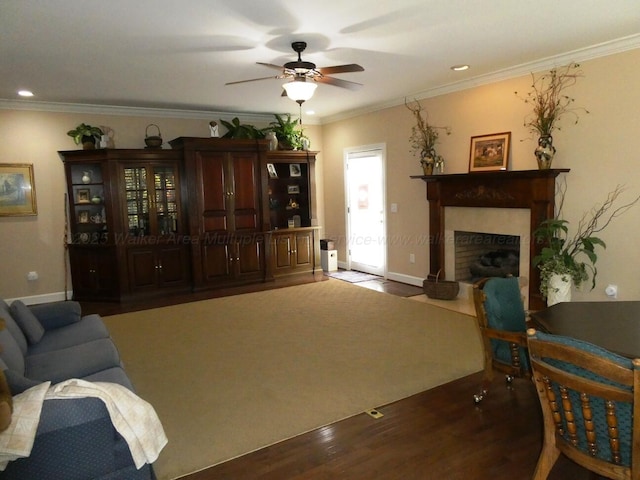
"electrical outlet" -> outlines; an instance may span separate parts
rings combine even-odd
[[[38,280],[39,277],[37,272],[35,271],[28,272],[27,279],[29,281],[34,281]]]
[[[409,262],[413,264],[415,263],[415,255],[414,253],[410,253],[409,256]]]

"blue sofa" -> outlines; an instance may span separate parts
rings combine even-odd
[[[122,366],[118,352],[102,319],[96,314],[82,316],[78,302],[68,301],[27,307],[20,301],[14,301],[10,306],[0,298],[0,317],[4,322],[4,328],[0,332],[0,367],[4,372],[12,394],[16,395],[33,386],[49,380],[53,384],[72,378],[79,378],[89,381],[112,382],[122,385],[133,391],[133,387]],[[113,426],[105,404],[98,398],[77,398],[73,399],[46,399],[44,403],[32,451],[29,457],[11,461],[0,475],[1,480],[27,480],[31,479],[64,480],[125,480],[150,480],[155,478],[151,465],[146,464],[140,470],[136,469],[127,444]]]

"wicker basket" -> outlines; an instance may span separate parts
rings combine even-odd
[[[429,274],[427,278],[423,282],[423,288],[424,292],[429,298],[443,300],[451,300],[455,299],[459,291],[459,283],[456,281],[449,281],[439,280],[440,271],[435,275]]]

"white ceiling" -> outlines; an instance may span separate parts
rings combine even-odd
[[[303,106],[316,112],[316,121],[401,102],[404,97],[422,97],[427,92],[480,83],[499,75],[519,74],[560,61],[582,60],[593,52],[640,47],[640,0],[191,0],[85,0],[1,0],[0,9],[0,99],[15,102],[19,88],[31,89],[37,95],[30,101],[257,114],[279,112],[299,113],[297,104],[281,95],[283,80],[270,79],[225,87],[227,82],[277,75],[276,71],[255,62],[282,64],[297,58],[290,45],[292,41],[305,40],[309,45],[301,57],[321,67],[354,63],[364,66],[365,71],[334,76],[365,85],[358,92],[321,84],[312,99]],[[452,72],[452,64],[471,64],[467,72]]]

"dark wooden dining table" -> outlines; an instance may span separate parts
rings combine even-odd
[[[589,342],[621,355],[631,358],[640,358],[640,301],[608,301],[604,302],[565,302],[531,313],[531,318],[534,327],[552,334],[567,336]]]

